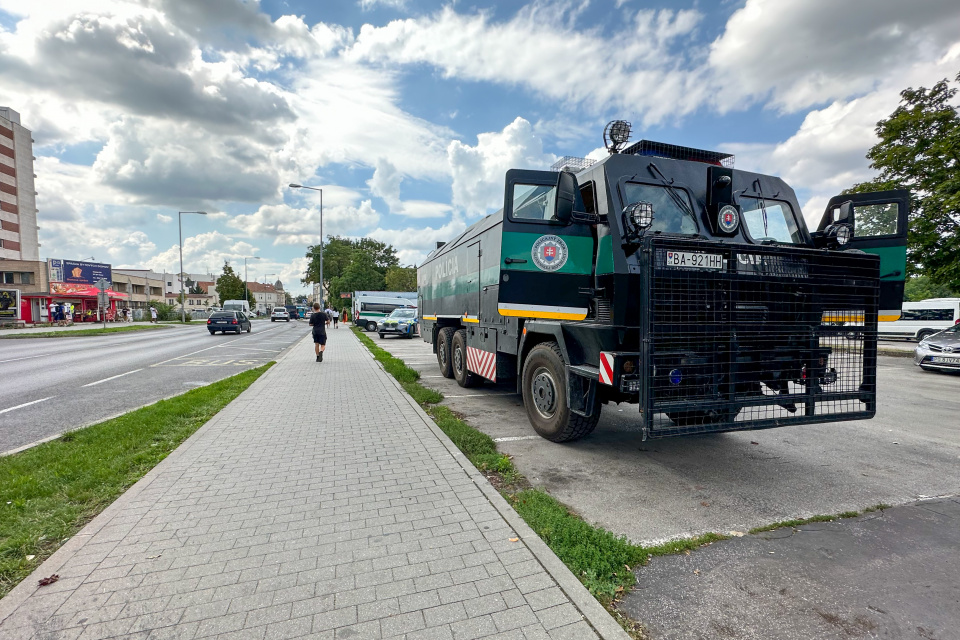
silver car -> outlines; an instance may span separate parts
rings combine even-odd
[[[952,327],[924,339],[919,343],[915,351],[915,364],[926,370],[949,371],[960,372],[960,323]]]

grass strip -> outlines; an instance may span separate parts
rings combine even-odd
[[[876,505],[866,508],[861,511],[847,511],[832,515],[817,515],[806,518],[781,521],[758,527],[753,528],[749,530],[750,535],[788,527],[794,528],[800,526],[817,522],[831,522],[835,520],[857,517],[861,515],[890,508],[890,505],[881,503]]]
[[[92,336],[135,331],[146,331],[164,329],[168,327],[162,325],[147,324],[145,325],[128,325],[112,327],[56,331],[35,332],[27,329],[23,334],[10,334],[0,336],[0,339],[54,338],[74,337],[83,336]]]
[[[57,549],[264,373],[273,363],[265,365],[136,410],[119,417],[66,434],[57,439],[0,459],[0,598],[5,595]]]

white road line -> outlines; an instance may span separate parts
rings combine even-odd
[[[0,410],[0,414],[2,414],[32,405],[51,399],[56,396],[54,396],[43,398],[22,404],[12,407],[6,409]]]
[[[535,440],[540,438],[540,436],[534,435],[529,435],[527,436],[519,436],[507,437],[493,438],[494,442],[509,442],[531,440]]]
[[[10,362],[14,362],[28,359],[44,357],[53,356],[59,355],[56,353],[52,353],[50,354],[43,354],[10,359],[6,360],[0,360],[0,364]]]
[[[97,381],[83,385],[81,387],[89,387],[97,385],[125,376],[144,370],[141,368],[135,370],[113,376]]]

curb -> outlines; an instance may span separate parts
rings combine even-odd
[[[374,359],[381,372],[398,390],[427,426],[448,451],[496,510],[512,528],[541,565],[580,612],[585,620],[603,640],[631,640],[629,636],[597,600],[589,592],[570,570],[507,502],[503,497],[464,455],[423,409],[413,399],[393,376],[386,372],[381,364]],[[372,359],[372,354],[363,343],[359,344]]]

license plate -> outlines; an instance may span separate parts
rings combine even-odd
[[[713,270],[719,270],[723,269],[723,256],[719,254],[712,254],[693,252],[684,252],[668,251],[666,254],[666,265],[670,267],[680,267]]]
[[[934,363],[955,364],[960,364],[960,358],[955,357],[932,356],[930,361]]]

